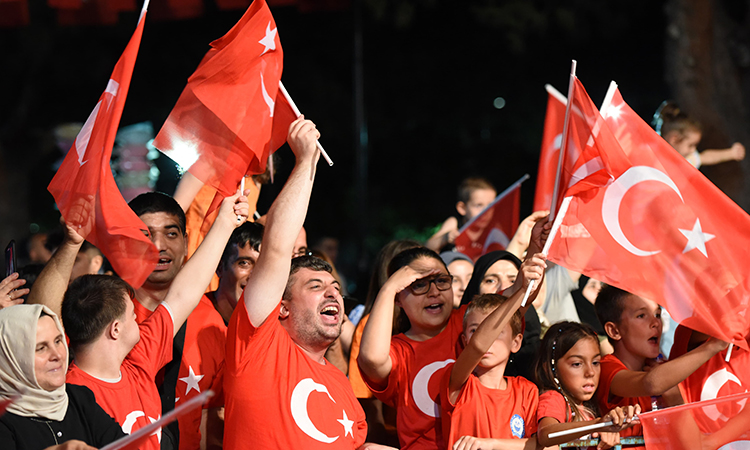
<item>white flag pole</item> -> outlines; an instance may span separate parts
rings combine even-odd
[[[146,426],[141,428],[129,435],[119,439],[101,448],[100,450],[119,450],[140,441],[140,440],[153,434],[166,425],[180,417],[185,413],[200,406],[215,394],[212,390],[207,390],[164,415],[158,420]]]
[[[569,122],[571,106],[569,101],[566,101],[566,111],[564,120],[563,137],[558,159],[558,164],[555,181],[550,212],[549,221],[555,220],[557,198],[558,194],[558,186],[560,181],[565,151],[567,147],[567,134],[569,126]],[[572,97],[575,81],[575,76],[577,64],[577,60],[572,60],[571,67],[571,71],[569,80],[568,99]]]
[[[551,85],[549,84],[545,84],[545,88],[548,93],[554,97],[563,104],[567,105],[567,98],[555,88]]]
[[[240,187],[240,195],[244,195],[245,185],[245,180],[246,176],[244,176],[241,178]],[[242,217],[239,215],[237,215],[237,223],[241,223],[242,221]]]
[[[299,117],[301,113],[281,81],[280,79],[279,84],[279,88],[282,93],[292,108],[295,114]],[[333,162],[323,148],[319,141],[316,141],[317,148],[321,151],[321,155],[331,167],[333,164]]]
[[[577,434],[579,435],[586,434],[586,432],[593,431],[609,427],[615,424],[611,421],[605,421],[607,422],[596,423],[598,424],[587,425],[557,432],[549,433],[548,438],[552,439],[573,434]]]
[[[726,362],[728,363],[730,359],[732,351],[734,344],[732,343],[730,343],[728,347],[727,353],[725,359]]]
[[[551,245],[565,215],[572,198],[573,197],[565,197],[562,202],[558,213],[554,220],[553,225],[543,250],[542,253],[546,255],[549,251]],[[532,280],[529,285],[524,295],[521,305],[521,307],[525,307],[528,299],[535,285],[535,280]]]
[[[485,212],[491,208],[511,192],[519,185],[525,181],[530,178],[529,174],[526,174],[517,181],[505,190],[500,194],[486,207],[478,214],[470,220],[459,229],[459,234],[466,230],[471,224]]]

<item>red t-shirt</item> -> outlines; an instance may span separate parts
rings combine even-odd
[[[750,389],[750,353],[735,345],[732,351],[729,363],[725,361],[727,350],[726,349],[716,354],[680,384],[682,394],[686,403],[708,400],[735,394],[743,393]],[[717,424],[722,425],[739,412],[734,404],[711,406],[703,408],[706,416],[705,423],[700,415],[695,415],[704,432],[714,431]],[[671,351],[670,359],[676,358],[686,353],[689,337],[693,331],[680,325],[675,332],[674,344]]]
[[[640,404],[642,412],[651,411],[651,397],[621,397],[610,394],[610,388],[612,380],[617,373],[623,370],[629,370],[616,356],[610,354],[605,356],[601,360],[601,372],[599,384],[596,395],[599,410],[605,414],[615,408],[630,405]],[[636,436],[641,436],[643,432],[641,425],[635,425],[625,430],[620,432],[621,437]]]
[[[455,442],[463,436],[500,439],[528,438],[537,432],[537,411],[539,395],[536,385],[522,377],[506,377],[507,385],[504,390],[490,388],[483,385],[475,375],[471,374],[461,390],[455,404],[449,403],[449,389],[450,373],[454,364],[450,364],[443,376],[441,388],[440,405],[444,415],[442,419],[448,449],[452,448]]]
[[[124,432],[128,434],[159,419],[161,415],[161,400],[154,380],[159,370],[172,359],[173,319],[167,305],[158,308],[148,319],[139,325],[140,340],[130,352],[122,363],[120,380],[115,382],[102,380],[92,376],[80,369],[75,363],[71,364],[67,376],[67,382],[88,387],[94,393],[97,403],[121,425]],[[161,429],[155,435],[141,445],[140,450],[160,450]]]
[[[559,392],[553,390],[549,390],[539,395],[539,404],[537,412],[538,421],[545,417],[553,418],[557,420],[561,423],[571,422],[572,410],[563,397]],[[586,409],[578,408],[582,416],[582,420],[586,421],[596,419]]]
[[[188,317],[182,358],[175,390],[175,405],[178,406],[208,389],[212,389],[216,394],[203,408],[219,407],[224,405],[223,390],[223,375],[226,335],[226,326],[210,300],[204,294],[198,305]],[[202,415],[202,409],[197,407],[178,419],[179,433],[179,450],[199,450],[201,439],[200,426]],[[138,302],[134,300],[136,319],[139,323],[151,315],[150,311]]]
[[[367,427],[364,413],[345,375],[329,362],[323,365],[313,360],[294,342],[273,313],[257,328],[251,324],[244,301],[239,301],[228,326],[224,382],[225,396],[225,425],[224,448],[235,450],[274,449],[308,449],[313,448],[354,449],[365,443]]]
[[[454,362],[460,350],[459,337],[462,331],[462,322],[466,306],[453,311],[445,328],[439,335],[425,341],[415,341],[400,333],[392,338],[390,349],[392,368],[385,387],[379,388],[360,369],[363,379],[379,400],[397,409],[397,428],[399,440],[402,449],[425,449],[444,448],[445,439],[440,418],[438,395],[443,374],[449,364]]]

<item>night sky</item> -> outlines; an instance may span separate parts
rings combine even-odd
[[[664,80],[663,53],[666,20],[662,1],[592,2],[514,1],[365,0],[362,9],[364,100],[369,154],[367,199],[358,198],[356,186],[353,78],[354,8],[301,12],[295,6],[272,7],[285,55],[283,81],[303,113],[318,124],[322,143],[336,164],[329,168],[321,161],[306,224],[310,243],[325,234],[342,239],[339,269],[356,281],[358,254],[364,248],[366,262],[389,238],[422,237],[455,211],[456,187],[463,177],[480,174],[491,180],[500,191],[528,172],[532,178],[523,185],[521,217],[530,214],[546,104],[545,82],[566,93],[571,58],[578,60],[578,75],[595,103],[600,104],[610,80],[616,80],[625,99],[646,120],[670,91]],[[25,235],[29,222],[51,227],[51,196],[43,194],[45,171],[36,169],[52,158],[51,128],[60,123],[84,121],[97,101],[116,62],[136,26],[137,13],[122,13],[116,26],[60,27],[44,2],[32,2],[32,24],[18,29],[0,29],[2,68],[0,72],[0,141],[3,174],[18,167],[28,183],[27,209],[13,216],[14,229],[3,228],[3,243],[10,238],[6,233]],[[158,131],[211,41],[223,35],[241,16],[243,11],[219,11],[208,0],[204,17],[182,21],[147,21],[121,126],[150,120]],[[279,150],[282,161],[276,185],[264,188],[258,210],[265,213],[294,161],[287,146]],[[168,191],[175,182],[166,175],[159,186]],[[11,186],[6,183],[0,201],[7,204]],[[493,106],[499,97],[505,101],[502,110]]]

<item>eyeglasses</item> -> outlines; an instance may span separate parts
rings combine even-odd
[[[439,275],[432,278],[425,278],[415,281],[410,285],[410,289],[414,295],[422,295],[427,293],[430,288],[430,284],[434,283],[436,287],[439,291],[444,291],[451,289],[453,277],[450,275]]]

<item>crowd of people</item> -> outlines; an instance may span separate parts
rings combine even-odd
[[[0,418],[0,447],[15,450],[85,450],[99,448],[158,420],[166,413],[209,389],[216,394],[205,404],[148,437],[138,448],[183,450],[281,448],[525,449],[551,447],[588,436],[601,439],[597,448],[613,447],[622,436],[642,436],[639,413],[698,400],[683,387],[708,364],[717,364],[726,355],[727,343],[687,330],[664,329],[660,304],[549,263],[542,251],[551,229],[547,211],[538,211],[522,221],[506,250],[489,252],[474,261],[452,249],[459,227],[480,213],[498,194],[489,181],[470,177],[459,186],[457,218],[449,218],[425,244],[409,240],[389,242],[376,257],[366,301],[347,316],[342,293],[343,283],[327,254],[308,251],[303,227],[319,157],[315,142],[321,136],[312,122],[300,117],[289,128],[288,141],[297,162],[266,216],[248,223],[253,210],[245,190],[223,200],[213,226],[197,248],[189,250],[186,214],[190,201],[155,192],[140,195],[129,203],[160,255],[157,265],[143,285],[134,289],[108,270],[105,257],[72,227],[63,223],[62,237],[32,276],[10,275],[0,283],[0,393],[8,408]],[[717,155],[695,156],[695,144],[684,156],[704,164],[745,157],[741,143]],[[661,131],[676,148],[700,128],[662,126]],[[747,352],[737,347],[734,364],[744,364]],[[605,423],[592,434],[578,427]],[[530,302],[521,301],[530,288]]]

